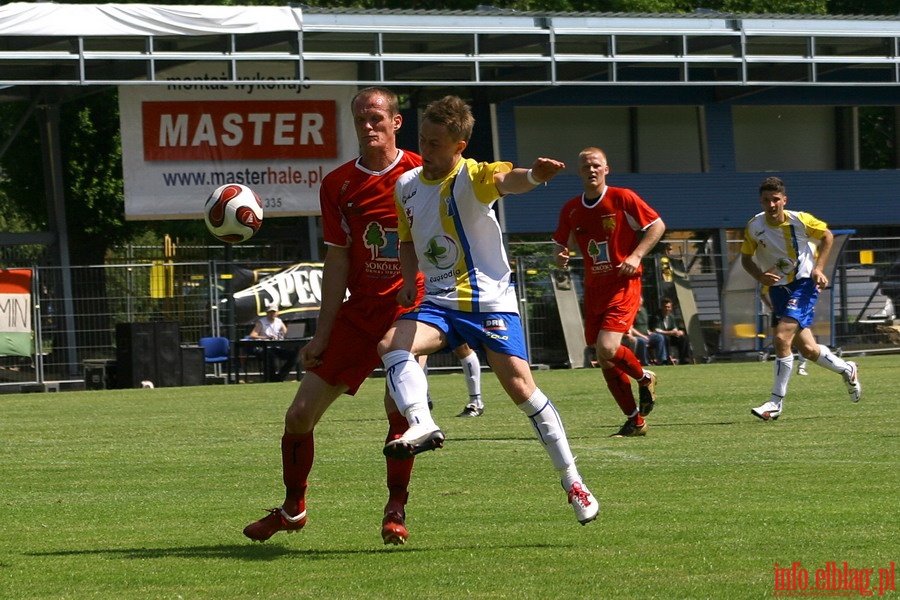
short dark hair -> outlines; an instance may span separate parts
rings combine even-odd
[[[470,108],[460,97],[449,95],[441,99],[431,102],[426,108],[423,114],[423,119],[445,127],[455,140],[468,142],[473,132],[475,120]]]
[[[761,195],[765,192],[772,192],[784,194],[786,190],[784,182],[780,178],[772,176],[767,178],[760,184],[759,193]]]

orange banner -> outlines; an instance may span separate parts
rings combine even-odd
[[[33,353],[33,346],[31,289],[32,273],[30,269],[0,270],[0,355],[29,356]]]

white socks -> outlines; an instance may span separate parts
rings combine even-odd
[[[771,401],[780,404],[787,392],[788,385],[792,372],[794,358],[792,353],[786,357],[782,358],[776,358],[774,366],[775,375]]]
[[[427,404],[428,392],[427,376],[413,354],[404,350],[394,350],[383,355],[382,359],[386,372],[388,390],[398,409],[406,418],[410,426],[418,424],[435,425]]]
[[[815,362],[819,365],[831,371],[842,374],[850,372],[850,367],[847,362],[830,351],[828,347],[820,344],[818,347],[821,354]]]
[[[466,381],[469,397],[469,403],[479,407],[483,407],[483,403],[481,399],[481,366],[477,353],[474,351],[466,357],[460,360],[460,361]]]
[[[787,392],[788,383],[790,379],[794,360],[793,353],[787,357],[783,358],[776,358],[774,367],[775,371],[775,379],[771,396],[770,401],[780,404]],[[818,347],[820,354],[814,363],[835,373],[844,374],[850,372],[850,367],[848,363],[833,353],[827,346],[819,344]]]
[[[574,467],[575,460],[571,452],[563,424],[552,402],[538,388],[527,401],[518,406],[529,418],[540,442],[544,447],[551,459],[555,469],[562,472]]]

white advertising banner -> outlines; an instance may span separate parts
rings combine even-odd
[[[226,183],[241,183],[255,190],[263,200],[266,217],[319,214],[318,188],[324,174],[359,154],[349,104],[357,88],[350,86],[300,86],[283,81],[291,76],[272,71],[287,67],[261,63],[258,67],[259,79],[271,79],[271,84],[222,85],[215,82],[222,74],[197,72],[210,66],[196,63],[167,72],[172,84],[164,86],[119,86],[119,95],[125,194],[125,212],[127,220],[200,219],[205,200],[214,189]]]

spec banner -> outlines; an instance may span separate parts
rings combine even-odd
[[[286,322],[317,318],[321,300],[322,263],[300,263],[272,272],[264,268],[256,271],[237,268],[233,274],[233,281],[238,286],[247,286],[232,294],[235,310],[235,322],[240,323],[250,323],[265,314],[267,305],[272,302],[278,303],[281,318]]]
[[[349,107],[355,86],[304,86],[286,82],[291,78],[284,65],[261,64],[241,66],[270,84],[223,85],[216,82],[223,75],[205,71],[209,65],[191,64],[167,71],[169,86],[119,86],[119,96],[125,192],[125,211],[127,220],[200,219],[205,200],[214,189],[226,183],[241,183],[254,189],[262,198],[267,217],[319,214],[318,186],[326,173],[359,153]],[[330,67],[352,71],[352,67]]]

